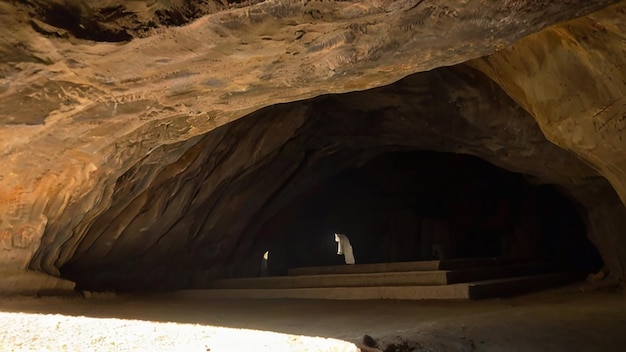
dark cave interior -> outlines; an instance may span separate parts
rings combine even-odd
[[[345,233],[353,245],[357,263],[372,263],[479,257],[505,257],[541,263],[548,270],[579,270],[593,273],[603,267],[601,256],[588,239],[589,225],[588,198],[580,199],[580,187],[589,184],[585,166],[570,153],[547,141],[531,116],[481,74],[462,65],[412,75],[391,85],[365,91],[326,95],[302,101],[272,105],[209,132],[197,140],[160,148],[122,174],[112,191],[111,204],[87,217],[92,222],[66,231],[84,230],[74,242],[58,239],[65,260],[53,253],[41,252],[54,258],[62,277],[75,281],[80,290],[166,290],[207,287],[213,279],[232,277],[251,277],[261,275],[264,252],[269,251],[266,275],[284,275],[292,267],[342,264],[333,233]],[[169,164],[154,163],[160,158],[171,160]]]
[[[334,232],[347,234],[352,244],[357,263],[374,263],[442,259],[488,257],[508,257],[540,262],[549,270],[575,270],[596,271],[602,267],[601,257],[586,236],[585,225],[577,205],[552,185],[532,185],[521,175],[504,170],[474,156],[427,151],[406,151],[385,153],[359,167],[352,168],[321,182],[294,198],[292,202],[268,221],[258,235],[259,248],[269,250],[268,275],[284,275],[290,267],[333,265],[343,264],[343,257],[336,254],[337,244],[334,239]],[[253,253],[260,259],[264,251]]]

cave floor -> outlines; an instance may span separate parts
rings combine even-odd
[[[623,292],[605,291],[583,291],[580,284],[513,298],[475,301],[355,301],[283,300],[229,300],[207,301],[173,298],[166,295],[136,296],[108,296],[85,299],[81,297],[65,298],[46,297],[42,298],[14,297],[0,299],[0,351],[88,350],[93,351],[284,351],[355,351],[354,346],[335,339],[359,343],[365,333],[374,337],[384,351],[623,351],[626,340],[626,297]],[[392,343],[403,348],[390,349]],[[313,339],[317,336],[331,339]]]

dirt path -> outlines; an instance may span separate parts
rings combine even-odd
[[[591,292],[582,293],[572,289],[562,289],[517,298],[467,302],[355,301],[350,302],[281,300],[257,301],[209,301],[173,299],[166,296],[101,298],[97,299],[69,298],[0,298],[0,351],[276,351],[355,351],[354,345],[342,341],[359,342],[365,333],[376,338],[382,350],[394,343],[403,351],[622,351],[626,345],[626,297],[623,293]]]

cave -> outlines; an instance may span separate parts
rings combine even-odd
[[[333,233],[349,234],[358,264],[462,258],[495,257],[507,257],[538,261],[552,269],[596,272],[602,268],[602,261],[596,249],[588,240],[580,206],[564,195],[553,185],[533,185],[524,179],[524,175],[507,172],[473,156],[423,151],[385,153],[359,167],[346,170],[319,182],[297,196],[262,226],[253,247],[269,251],[268,275],[285,275],[288,268],[343,264],[343,258],[337,255]],[[256,274],[260,268],[253,266],[249,268],[240,268],[237,273]],[[257,250],[249,254],[253,258],[261,259],[261,252]],[[251,259],[241,263],[255,262]]]
[[[258,339],[208,332],[206,324],[342,339],[333,351],[383,350],[526,351],[548,346],[561,350],[622,350],[624,344],[626,247],[626,0],[462,0],[329,1],[272,0],[17,0],[0,2],[0,228],[0,324],[7,332],[0,349],[81,350],[89,344],[133,350],[159,350],[158,342],[173,342],[178,350],[232,350],[286,350]],[[188,324],[175,334],[151,335],[136,347],[117,345],[118,333],[143,335],[162,326],[154,320]],[[67,312],[96,319],[65,325]],[[195,324],[202,324],[203,334],[177,334]],[[85,330],[98,325],[99,335]],[[292,348],[299,339],[285,338]],[[214,337],[236,336],[227,342]]]
[[[336,178],[356,171],[377,160],[427,152],[474,157],[523,179],[522,185],[564,211],[554,217],[575,217],[571,241],[553,238],[538,252],[563,251],[549,265],[578,267],[618,283],[623,281],[626,221],[623,144],[624,119],[623,40],[624,2],[603,0],[574,1],[567,5],[536,1],[490,3],[435,1],[327,1],[160,1],[124,3],[108,2],[25,0],[3,4],[0,13],[9,31],[0,50],[0,99],[2,166],[0,177],[0,264],[12,275],[5,292],[38,292],[41,288],[74,287],[91,290],[171,290],[206,287],[214,279],[257,275],[259,258],[269,249],[275,265],[281,255],[270,241],[302,197]],[[522,256],[504,249],[501,231],[474,228],[475,234],[460,236],[437,248],[438,256]],[[417,203],[410,205],[415,217],[440,220],[453,213],[443,194],[429,210]],[[458,249],[463,238],[492,235],[494,241],[462,254]],[[364,261],[409,260],[410,254],[375,255],[366,250],[360,254]],[[332,231],[344,231],[360,247],[358,231],[337,223]],[[282,274],[287,266],[314,264],[291,258],[275,274]],[[578,250],[585,260],[577,264],[566,258]],[[597,248],[601,262],[583,241],[584,236]],[[419,258],[427,258],[429,250],[422,247]]]
[[[69,239],[58,239],[61,256],[40,248],[30,265],[34,267],[49,262],[82,290],[169,290],[206,287],[214,279],[260,275],[261,256],[269,250],[268,274],[285,275],[289,267],[338,264],[340,259],[332,250],[334,232],[345,232],[354,243],[358,260],[367,263],[433,259],[433,245],[448,258],[492,257],[513,257],[542,262],[546,267],[594,272],[604,268],[593,245],[586,238],[597,218],[589,218],[589,197],[616,197],[605,179],[598,178],[576,157],[546,140],[535,121],[484,74],[464,64],[411,75],[390,85],[358,92],[326,95],[306,100],[269,106],[189,141],[162,147],[118,177],[107,208],[77,228],[84,232]],[[420,227],[449,228],[446,238],[425,240],[418,250],[419,235],[394,235],[389,227],[392,222],[407,222],[405,232]],[[338,190],[348,192],[336,198],[315,198]],[[151,160],[155,157],[172,161],[163,168]],[[384,180],[407,189],[390,189]],[[328,240],[313,240],[324,235]]]

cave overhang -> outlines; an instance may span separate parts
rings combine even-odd
[[[59,276],[59,268],[77,253],[78,244],[89,247],[96,239],[85,235],[109,226],[109,235],[125,232],[106,223],[113,212],[131,209],[127,223],[135,221],[137,234],[150,230],[151,217],[173,220],[177,213],[137,212],[149,198],[149,190],[170,190],[163,197],[181,189],[182,175],[201,166],[188,166],[198,145],[217,151],[229,143],[231,123],[264,107],[283,109],[272,104],[306,100],[321,94],[334,94],[380,87],[412,74],[477,59],[469,65],[484,73],[517,103],[515,114],[529,113],[550,141],[573,153],[545,164],[539,175],[558,179],[587,206],[592,219],[612,219],[589,223],[590,235],[615,273],[623,271],[624,239],[619,222],[624,208],[602,181],[605,176],[623,201],[626,193],[622,184],[624,164],[620,117],[624,112],[625,81],[613,78],[623,76],[623,55],[614,54],[623,46],[624,1],[576,1],[565,4],[531,1],[479,4],[436,1],[359,2],[330,2],[268,1],[235,6],[211,1],[205,7],[185,8],[178,3],[155,2],[147,9],[112,7],[106,2],[76,2],[28,1],[0,5],[0,15],[4,22],[0,85],[0,143],[3,168],[0,181],[0,230],[3,251],[0,264],[8,268],[29,268]],[[460,99],[465,93],[444,97],[453,102],[471,127],[485,107]],[[287,133],[263,140],[266,153],[257,152],[246,155],[256,161],[292,137]],[[301,105],[295,104],[287,115],[301,116],[282,121],[287,132],[305,122]],[[493,162],[522,172],[526,164],[513,164],[491,144]],[[184,212],[206,201],[187,193],[177,206]],[[127,247],[119,238],[98,249],[100,257]],[[350,145],[327,143],[325,150],[359,148],[370,142],[366,136]],[[446,148],[475,155],[480,148],[473,144],[452,146],[449,139]],[[246,164],[238,158],[225,173],[243,172]],[[512,143],[528,134],[508,126]],[[220,137],[223,144],[205,141],[207,132]],[[58,21],[58,13],[77,14],[65,21]],[[541,80],[542,71],[547,72],[554,87]],[[171,244],[176,251],[184,247],[184,239]],[[553,108],[562,105],[572,107],[563,114]],[[565,176],[557,169],[561,162],[564,170],[577,170]],[[230,247],[232,239],[219,243],[215,248]],[[568,60],[574,65],[568,69],[558,60]],[[221,160],[208,158],[207,162],[219,166]],[[583,90],[577,88],[590,82],[596,82]],[[159,257],[152,267],[165,262]]]

